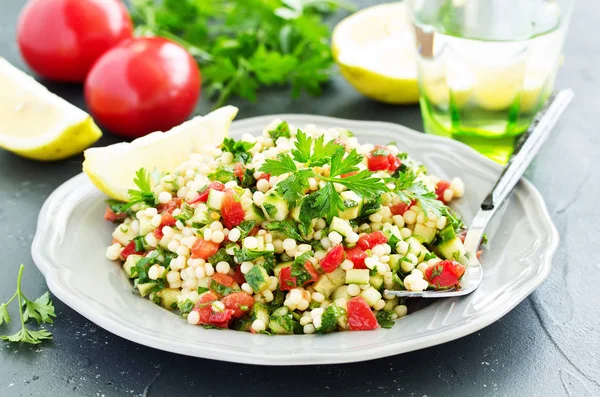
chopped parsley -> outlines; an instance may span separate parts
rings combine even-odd
[[[134,182],[139,189],[140,190],[130,189],[128,191],[130,198],[128,203],[121,207],[121,212],[125,211],[134,205],[142,203],[151,207],[156,207],[159,203],[157,197],[152,191],[150,176],[143,167],[136,172],[136,176],[134,178]]]
[[[273,139],[274,143],[278,138],[282,137],[289,138],[291,137],[289,126],[287,122],[283,121],[275,127],[275,129],[268,131],[269,136]]]
[[[381,310],[376,313],[376,318],[379,324],[382,328],[392,328],[394,324],[394,322],[392,319],[393,312],[391,311]]]
[[[291,267],[291,276],[295,277],[297,286],[303,285],[307,282],[313,280],[313,276],[307,269],[305,265],[308,260],[312,257],[312,252],[309,251],[304,253],[296,258],[293,263]]]
[[[255,146],[255,143],[242,141],[237,141],[232,138],[225,138],[220,148],[225,152],[229,152],[233,154],[234,158],[234,162],[240,162],[245,164],[251,159],[251,155],[248,151]]]
[[[304,241],[304,238],[300,234],[297,228],[296,223],[290,220],[283,221],[271,222],[266,225],[266,229],[272,231],[279,231],[287,237],[299,241]]]
[[[321,326],[316,331],[321,334],[337,331],[337,319],[346,315],[346,311],[342,308],[335,304],[331,304],[324,311],[321,318]]]

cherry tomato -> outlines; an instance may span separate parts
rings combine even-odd
[[[399,204],[393,205],[390,208],[391,211],[393,215],[402,215],[412,206],[416,204],[416,200],[412,200],[410,203],[400,202]]]
[[[368,163],[368,167],[370,171],[377,171],[388,170],[389,166],[390,166],[389,161],[387,156],[376,156],[370,155],[367,157]]]
[[[243,222],[245,217],[245,214],[243,209],[241,203],[237,200],[233,191],[227,191],[223,200],[221,209],[221,213],[223,220],[223,222],[228,229],[232,229],[233,227],[237,226]]]
[[[116,134],[128,138],[136,138],[154,131],[165,131],[184,122],[193,110],[200,94],[201,78],[197,64],[188,52],[178,44],[166,39],[157,37],[147,37],[126,40],[103,55],[96,63],[85,80],[85,96],[88,107],[97,121]]]
[[[377,245],[383,244],[387,242],[387,239],[381,231],[377,231],[372,233],[363,235],[359,239],[357,243],[358,247],[363,250],[371,249]]]
[[[107,207],[107,208],[104,215],[104,219],[111,222],[117,222],[126,218],[128,214],[124,213],[118,214],[114,213],[110,207]]]
[[[283,268],[279,273],[279,288],[281,291],[285,291],[290,290],[296,287],[296,277],[292,277],[291,274],[291,266],[290,266]]]
[[[342,245],[337,245],[327,253],[320,263],[321,268],[327,273],[335,271],[340,265],[343,261],[345,256],[344,250]]]
[[[240,162],[239,162],[235,164],[234,175],[241,181],[243,180],[245,173],[245,166]]]
[[[351,331],[370,330],[376,329],[378,325],[377,319],[366,302],[362,297],[354,297],[347,302],[348,323]]]
[[[227,328],[235,312],[231,309],[227,308],[222,311],[213,311],[212,302],[216,301],[218,297],[214,293],[209,291],[202,294],[198,302],[193,310],[199,313],[199,324],[211,325],[222,328]]]
[[[437,197],[437,199],[445,203],[447,202],[443,199],[444,191],[450,187],[450,182],[446,180],[440,180],[436,185],[435,189],[435,193]]]
[[[424,275],[426,280],[437,288],[445,288],[452,287],[459,284],[460,279],[464,274],[466,270],[466,267],[457,262],[449,260],[445,260],[439,262],[436,264],[427,268]]]
[[[139,255],[143,255],[144,253],[143,251],[141,252],[136,251],[136,246],[135,241],[132,240],[125,246],[121,253],[121,255],[125,260],[130,255],[134,254]]]
[[[248,313],[253,306],[254,302],[254,298],[250,295],[244,292],[234,292],[222,298],[221,301],[225,306],[226,309],[230,309],[234,311],[233,316],[234,318],[238,318]]]
[[[214,242],[202,239],[198,239],[194,244],[191,251],[191,257],[195,259],[197,258],[201,258],[207,261],[211,256],[215,255],[219,248],[220,244]]]
[[[168,213],[172,214],[173,211],[181,206],[182,200],[181,198],[176,197],[167,203],[163,204],[159,204],[157,207],[158,213],[168,212]]]
[[[92,66],[100,56],[123,40],[132,37],[133,26],[124,4],[119,0],[30,0],[25,6],[19,18],[17,29],[17,39],[22,56],[30,67],[40,75],[49,79],[68,82],[83,82]]]
[[[163,235],[162,229],[166,226],[173,226],[176,224],[176,220],[173,216],[172,217],[171,212],[164,211],[166,212],[163,212],[161,218],[161,222],[158,227],[154,230],[154,234],[157,239],[161,239],[162,238],[164,234]]]

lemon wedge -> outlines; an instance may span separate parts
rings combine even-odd
[[[9,63],[4,58],[0,58],[0,147],[30,159],[45,161],[52,161],[66,158],[81,152],[99,139],[102,134],[89,115],[80,109],[52,93],[31,77]]]
[[[151,171],[157,170],[161,172],[173,171],[177,166],[188,159],[191,153],[199,151],[206,144],[218,145],[228,134],[229,126],[239,110],[234,106],[226,106],[212,112],[205,116],[198,116],[166,132],[155,132],[135,140],[130,143],[124,142],[104,147],[86,149],[84,155],[83,170],[98,189],[110,197],[122,201],[127,201],[129,197],[128,190],[137,188],[133,182],[135,172],[141,168]]]
[[[342,20],[335,28],[332,35],[332,49],[333,55],[340,68],[342,76],[360,93],[372,99],[391,104],[410,104],[418,102],[419,96],[417,78],[417,58],[414,46],[414,36],[405,5],[401,2],[373,6],[362,10]]]

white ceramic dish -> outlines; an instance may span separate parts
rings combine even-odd
[[[510,199],[489,226],[490,243],[482,261],[485,272],[483,283],[476,292],[466,297],[440,300],[399,320],[393,328],[366,332],[345,332],[322,335],[266,336],[234,331],[209,330],[189,325],[175,315],[132,293],[132,287],[117,264],[105,258],[105,250],[111,239],[112,225],[104,221],[105,197],[81,174],[60,186],[46,201],[40,213],[37,231],[32,247],[33,259],[47,281],[49,288],[56,297],[96,324],[117,335],[135,342],[163,350],[193,356],[242,363],[270,365],[299,365],[356,362],[398,354],[447,342],[472,333],[499,319],[530,294],[548,275],[559,239],[539,192],[527,181],[521,182]],[[466,183],[466,195],[453,206],[469,221],[501,170],[499,166],[461,143],[413,131],[405,127],[389,123],[354,121],[307,115],[273,115],[233,122],[231,136],[237,137],[246,132],[257,134],[273,118],[281,118],[297,126],[313,123],[323,127],[343,126],[353,131],[362,143],[384,144],[393,141],[427,166],[432,173],[442,177],[460,176]]]

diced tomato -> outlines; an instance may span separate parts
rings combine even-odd
[[[397,170],[402,164],[401,159],[396,156],[390,153],[387,157],[388,157],[388,162],[389,164],[388,171],[393,172]]]
[[[271,176],[270,174],[269,174],[264,173],[260,174],[258,178],[257,179],[257,180],[261,180],[263,179],[269,181]]]
[[[114,222],[125,219],[128,215],[126,213],[122,213],[117,215],[116,213],[112,211],[110,207],[107,207],[107,208],[104,215],[104,219],[111,222]]]
[[[211,325],[222,328],[227,328],[235,312],[234,310],[227,308],[222,311],[214,311],[211,303],[217,300],[217,296],[210,291],[203,294],[193,310],[198,312],[200,319],[199,323],[202,324]]]
[[[303,285],[305,285],[312,282],[316,282],[318,279],[319,275],[318,273],[310,261],[307,261],[304,265],[304,266],[307,271],[312,277],[312,279],[306,281]]]
[[[254,302],[254,298],[250,295],[244,292],[234,292],[222,298],[221,302],[225,305],[226,309],[230,309],[234,311],[233,316],[234,318],[238,318],[248,313],[253,306]]]
[[[446,203],[443,199],[443,197],[444,191],[450,187],[450,182],[446,180],[441,180],[436,184],[435,191],[436,196],[437,194],[437,199],[445,203]]]
[[[466,238],[467,231],[465,230],[464,230],[458,235],[460,236],[458,236],[462,243],[464,243]]]
[[[340,175],[340,178],[346,178],[357,174],[359,172],[355,171],[354,172],[350,172],[345,174]]]
[[[477,260],[478,259],[480,259],[483,253],[483,250],[478,250],[476,253]]]
[[[437,288],[443,288],[452,287],[458,285],[461,277],[463,276],[466,270],[466,267],[456,261],[444,260],[428,268],[425,272],[425,279]]]
[[[136,251],[135,243],[136,242],[132,240],[125,246],[121,253],[121,255],[125,260],[130,255],[135,254],[139,255],[143,255],[145,253],[142,251],[140,252]]]
[[[386,243],[387,239],[381,231],[377,231],[372,233],[361,236],[357,242],[357,246],[364,250],[370,249],[378,245]]]
[[[239,266],[235,269],[235,273],[233,277],[236,283],[237,281],[238,285],[241,285],[246,282],[245,276],[244,275],[241,271],[241,266]]]
[[[351,331],[372,330],[378,328],[378,322],[373,312],[365,300],[361,297],[353,297],[347,303],[348,322]]]
[[[203,202],[203,203],[207,202],[209,193],[210,193],[210,190],[225,191],[225,186],[222,182],[214,181],[216,182],[211,182],[207,188],[205,190],[198,194],[199,195],[188,203],[191,204],[195,204],[193,203]]]
[[[355,269],[367,269],[365,262],[367,255],[360,247],[357,246],[346,250],[346,258],[353,262]]]
[[[235,164],[234,175],[241,181],[243,180],[245,172],[245,166],[240,162],[239,162]]]
[[[331,250],[327,253],[320,263],[321,268],[327,273],[332,272],[338,268],[343,261],[345,257],[345,253],[342,245],[337,245]]]
[[[416,200],[412,200],[409,204],[402,202],[398,204],[394,205],[391,206],[390,209],[393,215],[402,215],[412,206],[416,204]]]
[[[170,214],[172,213],[166,210],[162,214],[161,218],[161,222],[158,227],[154,230],[154,234],[156,238],[160,240],[163,236],[163,232],[162,231],[163,227],[168,226],[174,226],[176,223],[176,219]]]
[[[255,236],[258,232],[260,229],[260,225],[257,225],[251,229],[251,231],[247,234],[250,236]]]
[[[163,204],[159,204],[157,207],[158,213],[162,213],[161,214],[165,212],[171,214],[175,209],[180,208],[182,202],[181,198],[176,197],[167,203]]]
[[[200,258],[207,260],[212,256],[219,250],[220,244],[210,241],[202,239],[198,239],[193,246],[191,252],[191,257],[195,259]]]
[[[237,226],[243,222],[245,217],[245,214],[241,204],[236,198],[234,191],[227,191],[223,200],[221,210],[221,214],[225,225],[228,229],[232,229],[233,227]]]
[[[367,159],[368,161],[368,167],[370,171],[377,171],[388,170],[390,164],[389,163],[387,156],[378,156],[368,155]]]
[[[283,291],[291,290],[292,289],[296,287],[296,277],[292,277],[291,274],[291,266],[289,266],[282,269],[281,270],[279,274],[279,289]]]
[[[223,285],[227,287],[231,287],[234,285],[235,281],[231,276],[224,274],[219,273],[215,273],[212,277],[211,275],[211,280],[219,284]]]

